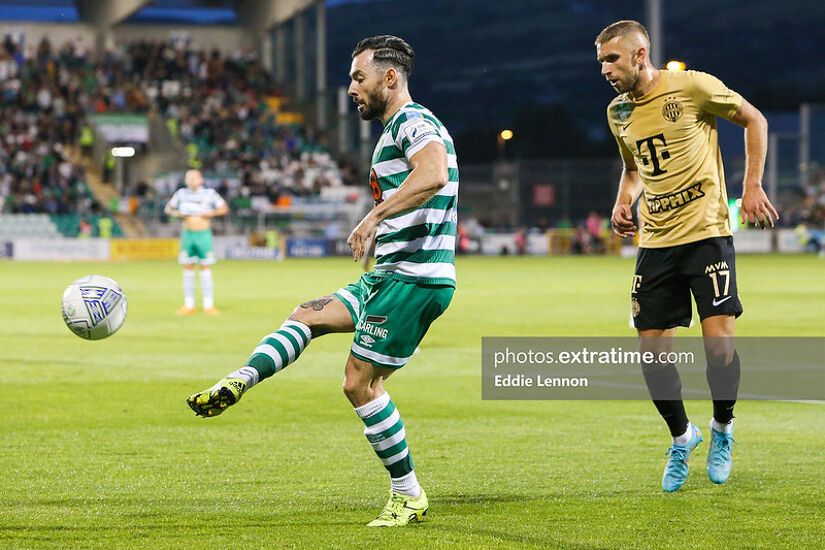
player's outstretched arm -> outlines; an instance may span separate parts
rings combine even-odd
[[[410,158],[411,172],[393,195],[373,208],[352,231],[347,241],[353,252],[353,257],[356,262],[368,252],[369,240],[374,237],[378,224],[386,218],[407,212],[421,206],[433,197],[448,183],[447,154],[445,146],[438,142],[430,142]]]
[[[744,127],[746,162],[741,203],[741,213],[742,223],[758,225],[762,228],[773,227],[779,215],[765,193],[762,184],[767,149],[768,135],[768,124],[761,112],[743,98],[740,108],[730,121]]]
[[[616,200],[611,217],[611,222],[613,230],[619,237],[631,237],[635,235],[637,228],[633,222],[632,215],[632,206],[641,194],[643,187],[642,182],[635,164],[629,163],[625,160]]]

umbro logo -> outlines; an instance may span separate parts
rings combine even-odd
[[[362,334],[360,337],[361,343],[366,346],[368,346],[372,345],[375,341],[375,339],[370,336],[366,334]]]

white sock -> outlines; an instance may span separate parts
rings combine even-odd
[[[212,275],[210,269],[202,267],[200,271],[201,290],[203,302],[203,308],[208,309],[213,307],[214,303],[213,294],[214,296],[214,288]]]
[[[185,307],[192,309],[195,307],[195,273],[193,269],[184,269],[183,274],[183,287],[184,303]]]
[[[421,487],[417,479],[415,471],[413,471],[408,474],[399,478],[391,478],[391,488],[394,492],[418,498],[421,493]]]
[[[729,423],[725,424],[719,423],[714,418],[711,422],[712,429],[718,432],[729,434],[732,434],[733,430],[733,418]]]
[[[257,370],[250,366],[245,366],[227,375],[226,378],[237,378],[243,380],[246,384],[246,390],[248,390],[259,382],[259,374]],[[219,381],[218,383],[210,389],[216,389],[221,386]]]
[[[681,446],[685,446],[689,443],[691,438],[693,434],[691,425],[688,423],[686,431],[681,435],[673,438],[673,444]]]

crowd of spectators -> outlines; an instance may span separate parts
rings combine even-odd
[[[279,196],[316,196],[322,188],[354,182],[354,169],[341,169],[324,147],[324,138],[306,124],[278,121],[277,100],[281,95],[276,85],[254,56],[240,51],[227,56],[217,51],[202,51],[182,41],[139,41],[96,57],[77,44],[67,43],[57,49],[45,38],[35,47],[22,48],[19,39],[7,35],[0,50],[0,101],[0,210],[14,212],[83,213],[93,207],[82,166],[68,162],[65,148],[86,131],[85,115],[91,113],[144,113],[154,110],[165,119],[171,134],[186,145],[189,166],[216,174],[228,174],[235,185],[225,190],[231,196],[265,196],[277,203]]]
[[[84,213],[97,207],[87,186],[83,167],[69,161],[65,146],[74,142],[82,117],[83,105],[89,98],[80,74],[73,70],[77,58],[70,46],[55,52],[46,40],[27,56],[12,38],[7,36],[0,48],[0,212],[23,213]]]
[[[825,170],[820,170],[811,178],[811,182],[803,191],[801,197],[794,201],[794,205],[781,213],[785,218],[785,225],[794,227],[800,240],[807,250],[811,252],[818,252],[825,257]]]
[[[825,224],[825,170],[820,170],[811,178],[811,182],[806,188],[799,190],[798,196],[794,197],[790,206],[784,208],[781,214],[784,219],[779,220],[785,225],[792,226],[803,224],[821,229]]]
[[[280,195],[304,196],[317,195],[323,187],[342,184],[344,175],[323,145],[324,139],[307,124],[280,123],[276,109],[282,95],[274,82],[254,56],[239,52],[226,57],[216,50],[207,52],[188,46],[183,42],[145,42],[129,44],[124,51],[125,72],[166,120],[170,132],[188,145],[190,167],[217,174],[235,174],[240,184],[237,189],[229,188],[230,195],[267,196],[275,203]]]

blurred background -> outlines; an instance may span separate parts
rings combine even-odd
[[[709,71],[762,110],[771,125],[769,155],[764,184],[782,217],[779,231],[736,230],[738,252],[822,252],[825,205],[825,66],[815,57],[825,26],[825,4],[820,0],[801,0],[780,5],[768,0],[693,1],[491,0],[0,0],[0,259],[72,259],[175,258],[179,225],[163,216],[163,207],[189,168],[198,168],[231,206],[231,215],[214,223],[218,257],[256,259],[347,254],[346,235],[372,205],[365,176],[380,124],[360,121],[346,92],[351,50],[361,38],[381,33],[404,37],[418,54],[410,85],[413,98],[433,110],[455,137],[461,172],[459,252],[495,254],[633,254],[633,243],[612,237],[608,225],[621,165],[605,121],[605,108],[615,94],[599,73],[593,42],[601,28],[618,19],[638,19],[650,28],[656,65]],[[732,213],[741,190],[744,159],[742,129],[720,120],[719,127]]]

